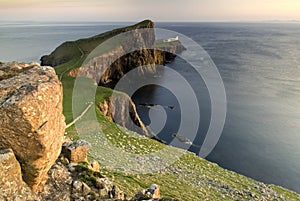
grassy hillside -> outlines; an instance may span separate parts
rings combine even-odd
[[[131,197],[134,193],[155,183],[161,186],[161,193],[163,197],[170,197],[188,201],[195,200],[296,200],[300,200],[300,196],[298,194],[277,186],[263,184],[233,172],[221,168],[217,165],[200,158],[191,153],[173,147],[169,147],[156,141],[142,137],[135,133],[119,127],[102,115],[95,105],[78,123],[78,126],[84,128],[88,135],[83,136],[79,136],[74,126],[70,127],[67,131],[67,135],[75,140],[81,137],[89,141],[93,144],[93,149],[90,157],[98,160],[102,166],[101,173],[109,178]],[[107,38],[112,36],[120,32],[140,26],[141,24],[105,33],[88,39],[84,39],[73,42],[68,42],[59,47],[50,57],[68,58],[61,64],[56,66],[56,71],[63,84],[64,98],[63,106],[67,124],[73,120],[72,107],[72,97],[74,81],[76,79],[67,76],[67,72],[76,67],[80,67],[89,52]],[[103,144],[101,140],[107,140],[115,146],[129,153],[133,153],[142,155],[164,149],[168,149],[170,154],[168,157],[180,156],[175,163],[157,173],[140,174],[128,173],[120,171],[109,166],[105,160],[115,159],[116,157],[113,152],[109,152]],[[87,79],[83,88],[83,96],[85,91],[96,89],[96,103],[101,102],[112,94],[113,90],[107,88],[95,86],[92,81]],[[93,108],[96,112],[98,123],[93,126],[88,117],[92,113]],[[101,133],[96,133],[94,127],[101,127]],[[129,163],[129,161],[118,159],[121,164]],[[102,136],[107,138],[98,140]],[[102,157],[97,157],[99,152]],[[141,23],[149,23],[147,20]]]

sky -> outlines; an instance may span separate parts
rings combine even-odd
[[[151,19],[157,21],[250,21],[273,20],[300,20],[300,0],[0,0],[0,21],[67,21],[138,21],[144,19]]]

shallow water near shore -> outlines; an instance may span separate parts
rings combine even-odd
[[[228,111],[225,126],[220,140],[213,152],[206,159],[217,163],[221,166],[261,181],[280,185],[296,191],[300,193],[300,62],[300,24],[232,23],[157,23],[158,27],[176,31],[190,37],[202,46],[209,54],[219,70],[225,85],[227,96],[227,107]],[[48,54],[64,41],[87,37],[131,23],[29,23],[0,23],[0,61],[38,61],[43,54]],[[143,103],[149,103],[163,106],[168,116],[166,127],[158,135],[164,140],[168,142],[173,138],[172,134],[176,133],[180,119],[180,108],[175,96],[167,90],[158,86],[152,85],[138,90],[133,98],[137,106],[138,111],[144,123],[149,124],[149,108],[138,104]],[[188,80],[198,97],[201,114],[201,120],[197,137],[193,143],[200,146],[207,131],[210,121],[210,101],[206,87],[201,79],[186,62],[178,57],[169,67],[176,70]],[[157,83],[171,82],[180,88],[180,84],[172,80],[172,74],[162,74]],[[199,152],[199,147],[193,145],[189,150]]]

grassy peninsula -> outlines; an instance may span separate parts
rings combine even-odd
[[[98,159],[101,165],[101,174],[106,176],[120,187],[130,198],[139,190],[147,187],[154,183],[160,185],[162,197],[176,198],[183,201],[200,200],[293,200],[300,200],[300,195],[281,187],[273,185],[267,185],[236,173],[222,168],[217,165],[206,160],[198,157],[194,154],[172,147],[167,147],[173,155],[181,155],[174,164],[156,173],[140,174],[128,173],[120,171],[104,165],[103,161],[92,153],[90,157]],[[147,20],[129,27],[118,29],[89,38],[64,43],[48,56],[44,57],[43,64],[48,65],[53,65],[59,77],[63,84],[64,97],[63,108],[67,124],[73,120],[72,107],[72,101],[73,87],[75,78],[68,76],[68,72],[81,66],[83,62],[92,50],[109,38],[126,31],[136,29],[147,26],[153,22]],[[139,154],[151,153],[166,148],[167,145],[162,144],[154,140],[142,137],[139,138],[137,133],[119,127],[100,112],[97,103],[107,100],[114,91],[112,89],[93,85],[93,81],[87,79],[87,88],[91,87],[96,90],[96,98],[94,107],[92,107],[96,112],[99,126],[102,130],[104,136],[115,146],[127,152]],[[90,130],[90,135],[87,140],[93,141],[99,135],[94,130],[93,125],[89,125],[88,118],[82,118],[78,124],[84,126],[86,130]],[[73,139],[81,138],[73,125],[66,132],[69,137]],[[108,153],[107,158],[115,157]],[[126,163],[126,161],[120,161],[120,163]],[[102,148],[98,147],[100,152]]]

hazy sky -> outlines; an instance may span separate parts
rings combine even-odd
[[[248,20],[252,21],[259,20],[300,20],[300,0],[0,0],[0,20],[33,20],[76,21],[80,20],[85,21],[136,21],[146,18],[158,21],[233,21]]]

